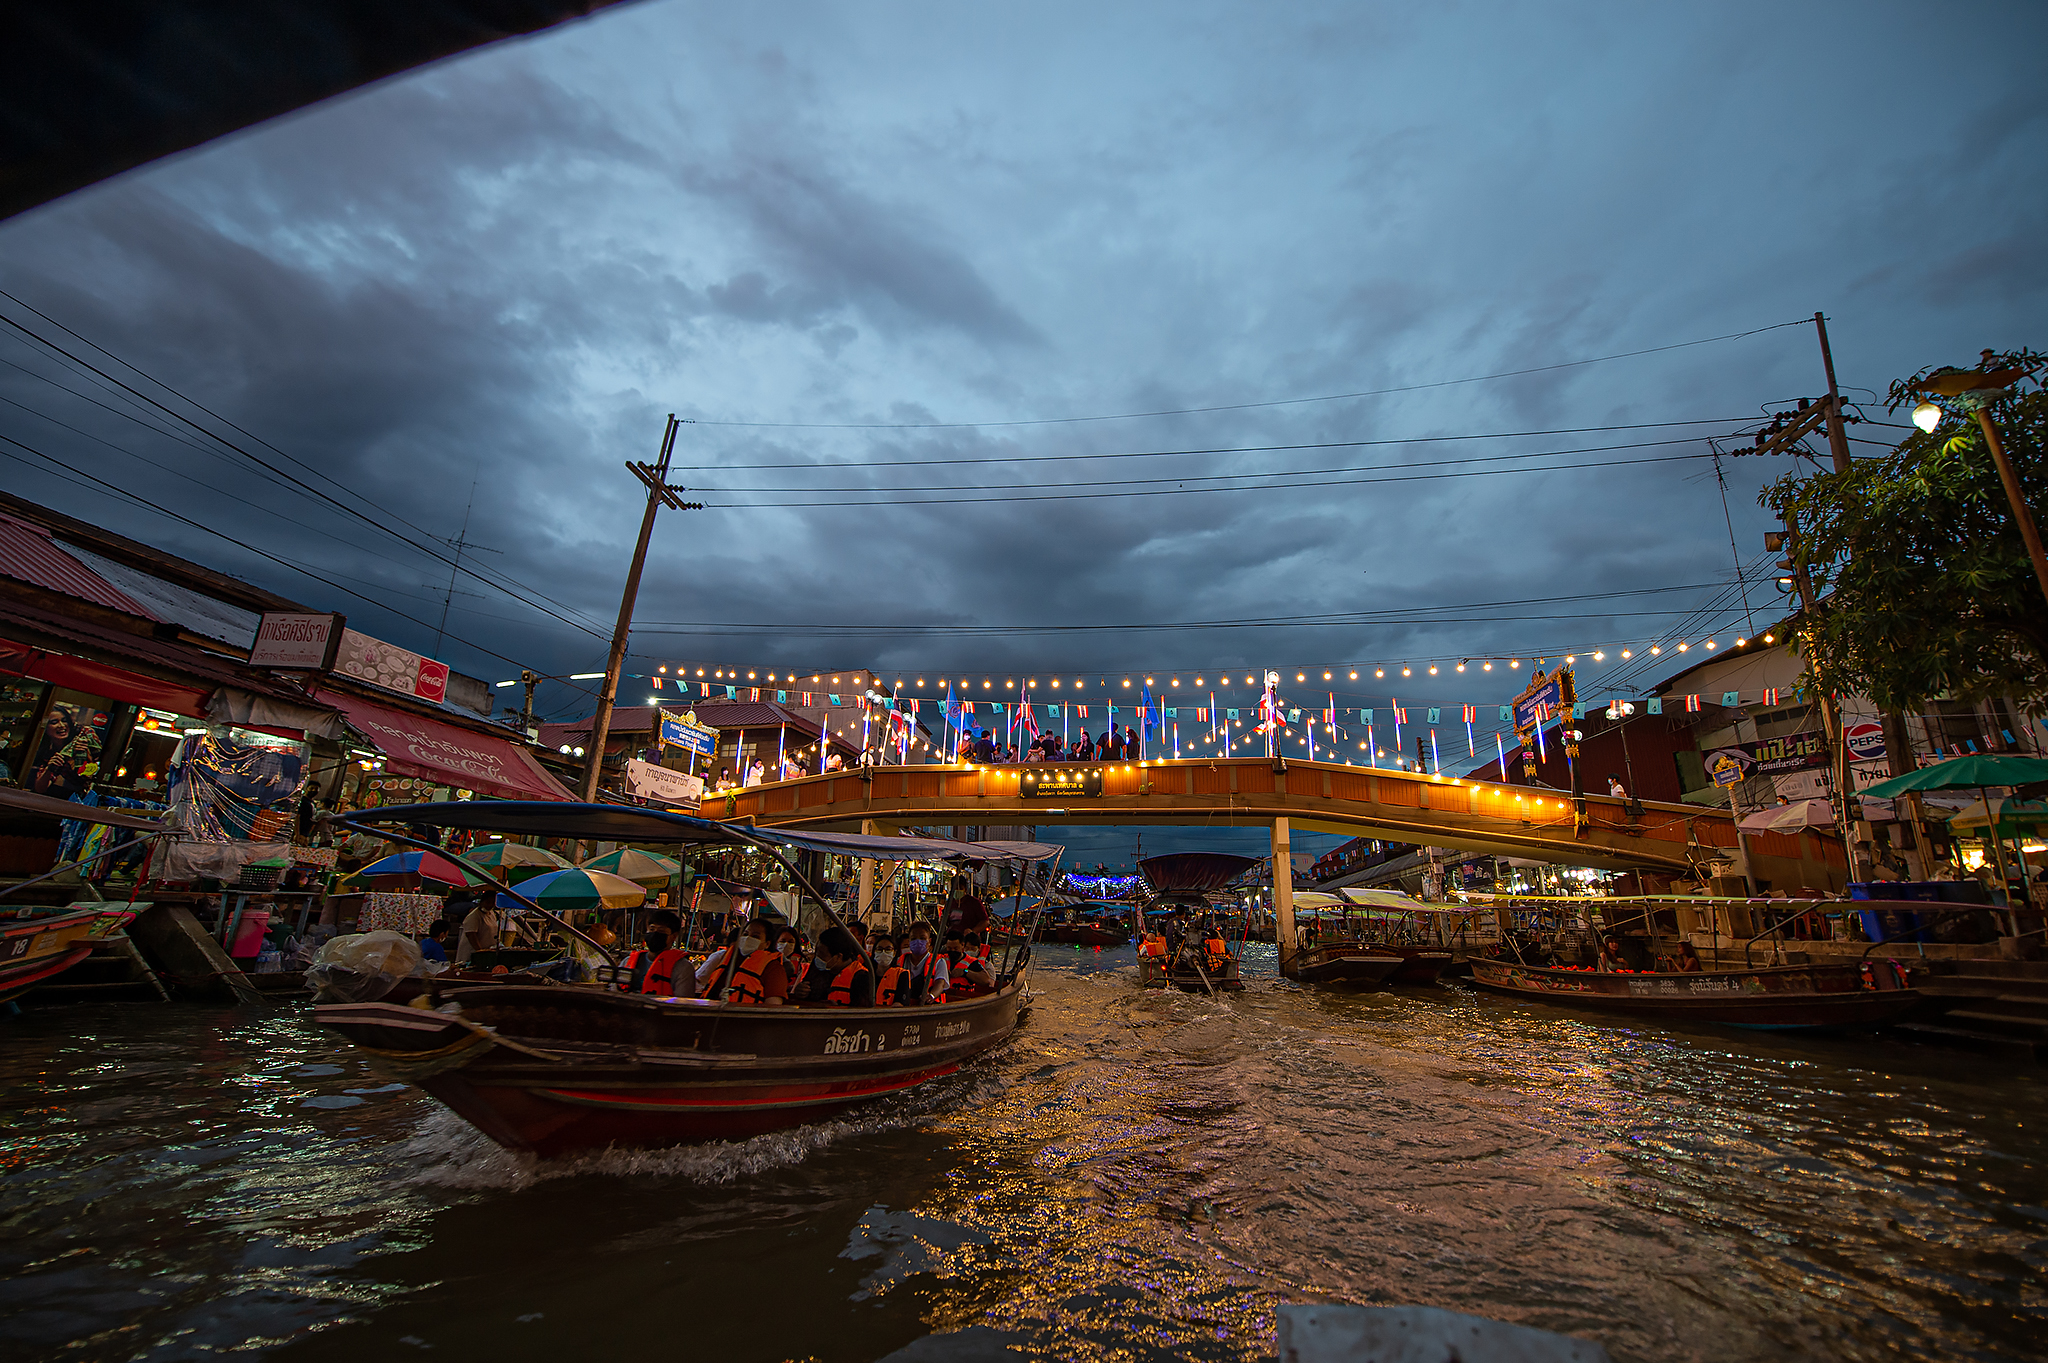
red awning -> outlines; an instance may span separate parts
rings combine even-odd
[[[45,650],[0,636],[0,674],[28,678],[106,698],[119,703],[143,705],[193,717],[205,716],[209,691],[137,674],[79,657]]]
[[[342,711],[351,725],[384,752],[388,771],[441,782],[456,788],[509,799],[573,800],[575,796],[538,765],[530,752],[517,743],[324,688],[317,699]]]

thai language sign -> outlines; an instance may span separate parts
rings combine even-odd
[[[673,807],[695,810],[701,801],[704,785],[702,778],[636,759],[630,759],[626,769],[628,784],[633,794]]]
[[[292,613],[266,612],[262,617],[249,657],[250,666],[275,669],[327,671],[332,669],[345,631],[345,616],[331,613]]]
[[[1830,760],[1825,735],[1819,731],[1804,731],[1797,733],[1718,747],[1702,754],[1703,767],[1716,786],[1727,786],[1753,775],[1780,775],[1829,766]]]
[[[709,757],[716,752],[718,731],[697,721],[694,711],[680,714],[665,709],[660,711],[659,743],[682,747],[701,756]]]

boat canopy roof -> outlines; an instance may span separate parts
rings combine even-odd
[[[1156,893],[1204,893],[1221,888],[1258,863],[1258,858],[1225,853],[1191,852],[1154,856],[1139,863],[1138,869],[1148,886]]]
[[[930,860],[960,862],[1012,860],[1038,861],[1061,854],[1063,847],[1039,843],[973,843],[939,839],[884,836],[756,827],[750,824],[721,822],[662,810],[623,805],[553,801],[476,801],[436,802],[350,812],[339,820],[354,825],[391,824],[494,831],[525,836],[562,837],[624,842],[727,847],[776,846],[888,861]]]

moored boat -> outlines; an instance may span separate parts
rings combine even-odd
[[[998,958],[994,990],[981,996],[915,1007],[748,1006],[715,999],[634,996],[597,984],[428,981],[408,1004],[389,999],[318,1004],[315,1019],[354,1042],[379,1071],[424,1089],[500,1145],[549,1157],[609,1145],[644,1147],[743,1137],[811,1122],[936,1079],[1009,1039],[1026,1002],[1030,947],[1022,942]],[[826,899],[783,852],[792,848],[883,860],[1026,861],[1057,855],[1060,849],[766,829],[620,805],[474,801],[362,811],[343,821],[352,825],[420,825],[650,844],[752,846],[767,851],[824,906]],[[603,956],[611,954],[507,885],[497,888]]]
[[[1283,973],[1290,979],[1309,984],[1342,984],[1368,989],[1382,988],[1395,982],[1399,973],[1408,963],[1404,958],[1372,945],[1346,941],[1336,941],[1302,949],[1288,957],[1282,964]]]
[[[1769,966],[1738,970],[1690,972],[1603,972],[1530,966],[1507,960],[1473,958],[1472,983],[1491,992],[1556,1005],[1620,1014],[1774,1029],[1878,1026],[1904,1017],[1921,1005],[1923,997],[1902,969],[1887,961],[1867,970],[1855,963]]]
[[[91,955],[97,943],[125,925],[135,914],[120,907],[72,907],[22,906],[5,909],[0,917],[0,1003],[10,1002],[40,985],[48,983]]]

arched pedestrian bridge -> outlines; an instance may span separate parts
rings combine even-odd
[[[1291,827],[1566,864],[1693,876],[1700,861],[1739,842],[1729,813],[1690,805],[1643,802],[1636,817],[1620,798],[1587,795],[1588,827],[1578,831],[1569,796],[1561,792],[1432,777],[1412,772],[1259,757],[1203,758],[1121,764],[878,767],[813,776],[705,797],[705,817],[748,820],[762,826],[850,829],[942,825],[1154,824],[1187,827],[1268,827],[1279,846]],[[1747,835],[1752,875],[1779,887],[1840,885],[1843,878],[1841,851],[1815,833]],[[1099,772],[1099,794],[1023,794],[1029,774]]]

